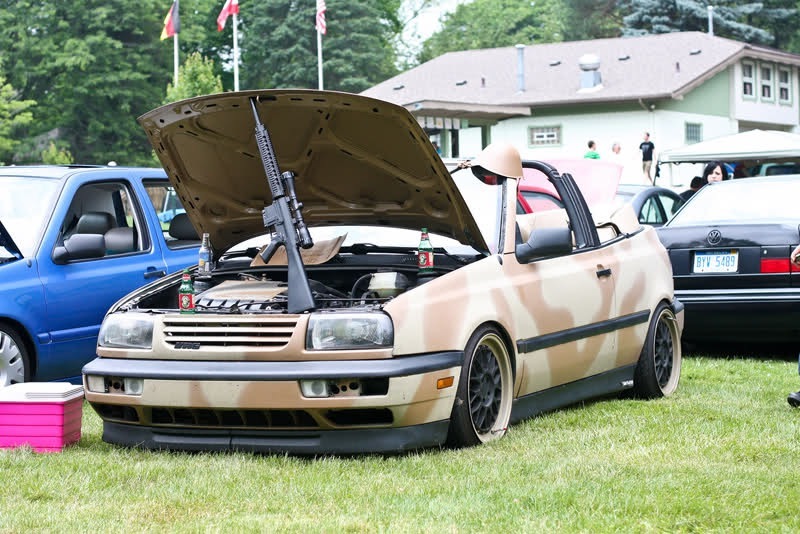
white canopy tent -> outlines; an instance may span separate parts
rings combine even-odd
[[[724,136],[697,143],[663,151],[658,156],[658,164],[701,163],[712,161],[721,161],[729,163],[742,162],[747,166],[768,161],[783,161],[800,160],[800,135],[781,131],[757,129],[740,133]],[[678,178],[672,171],[671,166],[667,174],[671,185],[678,185],[686,182],[685,177]],[[664,176],[666,168],[661,166],[660,175]]]
[[[721,137],[673,149],[662,151],[659,156],[659,161],[663,163],[723,161],[766,160],[800,158],[800,135],[786,132],[771,130],[752,130],[745,132]]]

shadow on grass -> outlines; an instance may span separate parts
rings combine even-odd
[[[798,343],[786,344],[771,343],[767,341],[758,343],[694,342],[683,342],[683,353],[685,357],[699,356],[728,359],[750,359],[784,361],[797,361],[800,348],[800,339]]]

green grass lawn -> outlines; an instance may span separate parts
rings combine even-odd
[[[795,532],[800,528],[800,411],[788,407],[785,394],[800,387],[796,361],[695,357],[685,359],[681,384],[675,396],[660,401],[606,400],[559,411],[515,425],[503,441],[467,450],[430,450],[406,455],[319,459],[243,454],[193,454],[133,451],[102,443],[100,419],[86,406],[81,441],[58,454],[36,454],[28,450],[0,451],[0,532],[144,531],[463,532]]]

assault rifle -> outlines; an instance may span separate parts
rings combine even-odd
[[[272,204],[262,210],[264,226],[272,231],[272,240],[260,256],[266,264],[280,245],[284,246],[287,255],[288,313],[301,313],[315,308],[314,300],[299,251],[299,247],[306,248],[313,246],[313,242],[302,216],[303,203],[298,202],[294,184],[294,173],[289,171],[281,174],[275,157],[274,150],[269,134],[259,117],[256,105],[256,97],[251,97],[250,102],[256,125],[255,137],[273,199]]]

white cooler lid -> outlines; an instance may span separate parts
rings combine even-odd
[[[54,382],[29,382],[10,385],[0,389],[0,402],[64,402],[82,397],[84,393],[83,386],[68,383]]]

